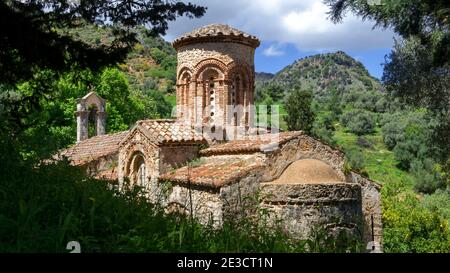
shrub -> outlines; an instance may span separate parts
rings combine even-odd
[[[375,125],[375,121],[372,113],[364,110],[356,109],[357,110],[352,110],[344,112],[344,113],[341,117],[340,121],[349,131],[358,135],[362,135],[374,132]]]
[[[390,252],[415,253],[419,252],[426,253],[442,252],[446,253],[450,252],[450,234],[448,222],[439,211],[424,206],[420,201],[419,197],[414,192],[410,190],[401,182],[385,183],[382,189],[383,203],[383,228],[384,252]]]
[[[333,125],[333,119],[331,118],[331,114],[325,114],[327,115],[323,115],[317,116],[313,124],[312,133],[313,136],[322,141],[330,145],[334,145],[337,143],[336,142],[333,138],[335,129]]]
[[[300,88],[296,88],[289,93],[285,100],[284,104],[287,114],[285,118],[289,130],[293,131],[296,130],[302,130],[306,132],[306,133],[310,133],[314,122],[315,114],[312,110],[312,103],[313,95],[311,90],[301,90]]]
[[[349,164],[351,169],[359,172],[364,173],[365,161],[365,159],[363,153],[358,149],[347,149],[345,150],[345,154],[348,164]]]
[[[410,171],[413,175],[415,183],[414,188],[418,191],[422,193],[430,194],[434,193],[437,189],[445,189],[446,185],[445,181],[440,172],[436,170],[435,164],[432,160],[428,158],[422,161],[416,160],[411,163],[411,167]]]

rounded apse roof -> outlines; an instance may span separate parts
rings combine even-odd
[[[342,181],[337,174],[333,168],[329,165],[319,160],[313,159],[301,159],[303,160],[298,160],[289,165],[284,171],[279,178],[271,182],[274,184],[309,184],[332,183],[338,183]]]
[[[258,38],[241,31],[228,25],[222,24],[213,24],[204,26],[193,31],[184,34],[178,38],[173,42],[173,45],[176,49],[182,46],[195,43],[208,42],[234,42],[244,44],[255,48],[259,46],[260,42]]]

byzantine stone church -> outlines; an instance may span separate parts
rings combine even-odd
[[[224,221],[241,217],[251,217],[257,207],[266,209],[273,221],[280,220],[285,230],[297,238],[306,238],[314,228],[320,227],[334,233],[343,231],[356,236],[367,242],[381,243],[382,222],[381,213],[380,185],[344,167],[345,158],[343,152],[319,141],[302,132],[279,132],[255,127],[254,84],[254,53],[260,43],[257,38],[227,25],[215,24],[203,27],[181,36],[173,42],[178,58],[176,93],[176,119],[152,120],[138,120],[132,130],[106,135],[105,100],[92,92],[77,101],[77,143],[58,155],[69,160],[71,164],[84,167],[89,175],[102,179],[116,181],[121,188],[129,184],[143,187],[151,201],[163,207],[168,213],[175,212],[191,215],[202,223],[220,226]],[[94,121],[95,127],[90,129],[96,135],[89,138],[89,120]]]

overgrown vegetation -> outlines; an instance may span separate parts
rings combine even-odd
[[[0,149],[0,160],[5,163],[0,165],[0,252],[68,252],[65,245],[70,241],[80,241],[82,252],[242,252],[337,252],[360,251],[361,246],[358,241],[343,235],[337,238],[331,237],[319,229],[310,240],[296,241],[290,238],[281,228],[269,227],[262,211],[259,220],[226,221],[221,228],[200,225],[189,217],[175,214],[166,214],[148,201],[140,188],[134,188],[124,192],[117,190],[108,182],[86,178],[85,170],[71,166],[66,162],[36,167],[35,162],[22,160],[20,155],[14,149],[15,140],[9,140],[2,135]]]
[[[337,86],[331,85],[315,89],[313,99],[309,103],[315,117],[311,130],[312,135],[331,145],[341,148],[345,153],[347,161],[346,167],[383,184],[383,214],[385,250],[389,252],[449,252],[450,233],[447,227],[450,221],[447,211],[450,207],[449,182],[446,168],[440,159],[441,144],[434,142],[433,131],[439,123],[427,109],[408,105],[391,94],[368,88],[355,89],[352,84]],[[295,82],[300,72],[304,69],[303,63],[309,63],[308,60],[316,60],[314,66],[320,66],[320,62],[332,67],[341,63],[342,53],[336,53],[337,57],[332,59],[332,54],[304,59],[283,70],[283,76],[287,83]],[[258,84],[258,92],[265,101],[277,101],[269,95],[275,93],[267,91],[283,89],[282,85],[276,85],[278,73],[275,77]],[[308,109],[301,98],[292,101],[287,95],[285,107],[290,104],[303,109]],[[358,67],[355,62],[347,61],[348,67],[340,70],[340,73],[354,74]],[[281,113],[283,118],[288,120],[291,113],[293,120],[302,120],[292,112],[286,111]],[[282,93],[289,94],[289,84],[285,88]],[[281,124],[283,129],[290,129],[286,124]],[[333,65],[328,59],[339,63]],[[381,86],[377,83],[371,86]]]

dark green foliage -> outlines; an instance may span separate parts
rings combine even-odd
[[[431,121],[428,119],[423,111],[409,112],[397,112],[393,114],[387,114],[382,119],[382,129],[384,141],[389,148],[393,150],[399,162],[399,166],[405,169],[409,169],[411,161],[416,160],[422,160],[431,155],[433,150],[431,141],[430,140],[430,127]]]
[[[292,131],[297,130],[302,130],[306,132],[306,133],[310,133],[313,126],[315,115],[311,108],[312,101],[313,97],[312,91],[308,90],[303,90],[297,87],[290,92],[285,99],[284,104],[287,115],[284,120],[287,122],[288,129]]]
[[[351,106],[352,107],[360,109],[364,109],[368,111],[375,112],[382,112],[386,111],[387,106],[387,102],[385,96],[385,94],[378,91],[363,91],[351,90],[342,95],[342,106],[347,107]]]
[[[421,161],[415,160],[410,163],[410,171],[413,175],[415,180],[415,184],[414,186],[416,191],[427,194],[433,194],[436,190],[441,189],[445,189],[447,185],[446,184],[442,175],[437,169],[438,167],[434,161],[428,158]]]
[[[174,214],[168,215],[150,203],[143,195],[142,189],[134,188],[124,192],[118,192],[108,182],[85,178],[85,170],[70,166],[67,161],[49,165],[42,164],[38,167],[32,162],[23,161],[15,149],[17,143],[0,132],[0,160],[4,162],[0,166],[0,252],[68,252],[65,245],[70,241],[80,241],[82,253],[105,252],[109,253],[122,252],[244,252],[335,252],[362,251],[361,245],[357,239],[347,236],[332,237],[319,227],[309,240],[297,241],[289,238],[280,227],[268,225],[264,211],[260,211],[260,216],[253,220],[241,220],[225,221],[223,228],[215,229],[210,226],[203,226],[187,217]]]
[[[172,105],[167,101],[162,92],[155,90],[149,90],[145,92],[152,101],[154,101],[156,108],[156,112],[158,113],[158,117],[161,118],[171,118],[172,116]]]
[[[279,101],[284,98],[284,94],[285,94],[284,90],[281,86],[274,83],[270,83],[261,89],[261,94],[259,94],[259,97],[264,98],[269,97],[274,101]]]
[[[349,11],[365,19],[373,20],[376,26],[392,28],[401,38],[401,42],[397,42],[385,65],[383,80],[387,90],[410,105],[427,108],[430,114],[432,113],[439,125],[434,127],[432,135],[435,146],[439,148],[436,152],[439,157],[439,161],[443,164],[448,161],[450,153],[450,144],[448,131],[450,127],[450,79],[449,75],[450,67],[450,39],[449,24],[450,6],[447,0],[383,0],[381,5],[368,5],[366,1],[352,0],[327,0],[326,2],[331,8],[331,19],[335,22],[342,21],[344,14]]]
[[[358,149],[346,149],[345,151],[345,155],[348,163],[351,169],[361,173],[365,173],[364,169],[365,165],[365,161],[363,153]]]
[[[436,66],[432,49],[422,44],[414,37],[400,44],[396,45],[390,57],[390,61],[385,67],[383,79],[388,90],[396,96],[400,98],[408,104],[420,107],[425,107],[438,123],[432,130],[432,136],[436,146],[439,146],[438,154],[441,161],[445,162],[450,153],[449,129],[450,127],[450,69],[448,63],[442,66]],[[446,46],[450,49],[450,44]]]
[[[373,146],[371,142],[366,139],[366,138],[362,136],[358,136],[356,143],[358,145],[363,148],[369,149],[373,148]]]
[[[26,1],[8,0],[0,2],[0,24],[2,28],[2,33],[0,41],[0,82],[13,84],[21,80],[30,79],[37,69],[47,68],[58,72],[71,70],[71,63],[77,62],[81,67],[96,69],[108,64],[114,64],[119,61],[123,60],[136,41],[136,34],[129,30],[137,26],[146,26],[151,28],[147,33],[151,35],[164,34],[168,26],[168,21],[173,21],[179,16],[201,17],[206,9],[189,3],[148,0],[142,1],[122,1],[118,4],[111,0],[103,0],[71,1],[67,0],[55,1]],[[114,26],[113,35],[114,39],[109,46],[101,45],[96,47],[75,39],[69,35],[59,33],[56,29],[76,27],[81,20],[98,25],[112,24]]]
[[[335,129],[333,123],[332,115],[329,114],[329,112],[326,112],[316,116],[315,121],[314,119],[313,127],[311,132],[313,136],[322,141],[330,145],[332,145],[336,144],[333,138],[333,136]]]
[[[347,111],[341,116],[340,121],[349,131],[358,135],[362,135],[372,133],[375,128],[375,122],[374,117],[372,113],[365,110],[356,109]]]

